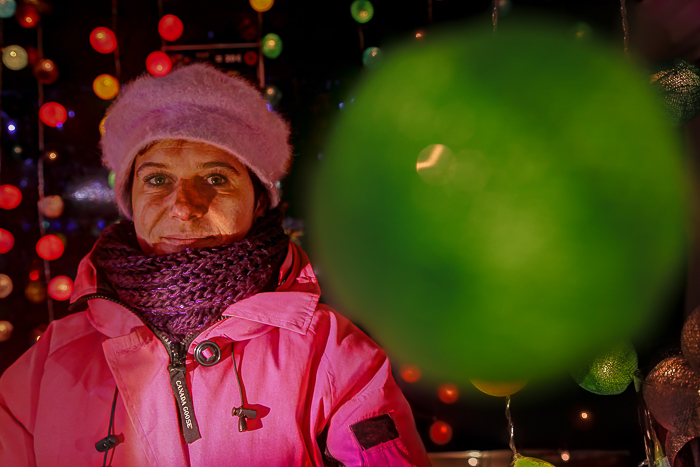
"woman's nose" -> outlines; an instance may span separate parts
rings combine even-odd
[[[170,207],[170,216],[185,221],[201,218],[208,210],[211,200],[204,191],[204,187],[198,186],[195,180],[189,179],[181,179],[176,186],[172,203]]]

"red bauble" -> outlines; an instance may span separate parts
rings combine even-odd
[[[36,78],[40,83],[45,84],[53,84],[57,80],[59,76],[59,72],[57,66],[52,60],[48,59],[39,59],[33,69],[34,74]]]
[[[14,244],[14,238],[12,234],[8,231],[4,229],[0,228],[0,254],[4,254],[11,250]]]
[[[438,391],[438,396],[440,400],[444,403],[449,404],[456,402],[459,396],[459,392],[457,386],[451,383],[446,383],[439,386]]]
[[[27,28],[32,28],[37,26],[39,22],[40,17],[38,11],[34,6],[30,5],[24,5],[17,7],[15,15],[18,22],[22,27]]]
[[[37,242],[36,251],[41,258],[47,260],[54,260],[60,257],[64,251],[64,244],[56,235],[46,235]]]
[[[39,112],[39,116],[42,122],[47,125],[53,127],[61,126],[67,120],[67,111],[62,105],[54,102],[49,102],[42,105]]]
[[[39,59],[39,53],[36,47],[30,46],[26,46],[24,47],[27,53],[28,57],[28,63],[30,67],[34,67]]]
[[[152,75],[157,76],[164,76],[171,70],[172,64],[170,57],[166,53],[158,51],[155,51],[148,55],[146,61],[146,65],[148,70]]]
[[[256,64],[258,60],[258,56],[256,52],[254,51],[249,51],[244,54],[244,61],[247,65],[252,66]]]
[[[437,445],[445,445],[451,440],[453,431],[450,425],[445,422],[441,421],[435,421],[431,426],[429,432],[430,439]]]
[[[422,373],[420,368],[414,365],[403,364],[400,369],[400,375],[405,381],[409,383],[414,383],[421,379]]]
[[[9,210],[16,208],[20,204],[22,199],[22,195],[19,189],[14,186],[10,185],[0,185],[0,208]]]
[[[97,52],[105,54],[113,52],[117,46],[117,41],[115,33],[106,27],[97,27],[90,33],[90,44]]]
[[[50,281],[48,285],[48,290],[49,296],[55,300],[60,301],[68,300],[72,294],[73,288],[73,281],[69,277],[65,276],[57,276]]]
[[[170,41],[174,41],[181,37],[184,28],[181,20],[176,16],[170,14],[162,17],[159,22],[158,27],[158,31],[161,37],[165,40]]]

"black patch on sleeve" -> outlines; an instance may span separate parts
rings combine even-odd
[[[364,450],[366,450],[383,443],[399,438],[399,433],[393,420],[389,414],[384,414],[354,424],[350,427],[356,438]]]
[[[317,438],[317,443],[322,454],[324,463],[324,467],[344,467],[344,464],[343,464],[332,456],[327,446],[327,440],[329,428],[329,425],[327,425],[321,434]]]

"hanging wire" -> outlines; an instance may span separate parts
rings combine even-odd
[[[499,0],[494,0],[494,7],[492,13],[493,32],[495,33],[497,30],[498,18],[498,14]]]
[[[0,51],[4,47],[3,32],[4,19],[0,19]],[[2,80],[2,68],[4,68],[5,67],[0,67],[0,113],[1,111],[1,100]],[[1,146],[0,149],[0,175],[2,172],[2,155]],[[0,115],[0,121],[2,120]]]
[[[358,29],[360,48],[361,52],[364,51],[364,36],[363,31],[362,24],[360,24],[358,25]]]
[[[628,52],[629,42],[629,30],[627,16],[626,0],[620,0],[621,4],[621,12],[623,31],[624,37],[623,42],[624,40],[624,50],[626,54]]]
[[[510,396],[506,396],[506,407],[505,412],[508,423],[508,427],[510,439],[509,444],[510,448],[513,452],[513,456],[515,457],[518,455],[516,449],[514,441],[514,426],[512,420],[510,408],[510,404],[511,400]]]
[[[262,12],[258,12],[257,16],[258,18],[258,44],[259,48],[258,53],[258,77],[260,88],[263,89],[265,88],[265,77],[264,60],[262,38],[262,31],[263,17]]]
[[[163,17],[164,13],[163,6],[163,0],[158,0],[158,4],[159,20]],[[163,51],[166,45],[165,39],[159,34],[161,42],[161,51]]]
[[[43,201],[45,196],[44,189],[44,125],[39,117],[38,124],[38,147],[39,151],[38,164],[38,185],[39,205],[44,205]],[[43,29],[41,23],[37,27],[37,46],[39,59],[43,59]],[[38,215],[40,234],[42,238],[46,235],[46,230],[44,224],[44,215],[41,209],[38,209]],[[49,261],[43,258],[44,276],[46,284],[50,283],[51,275]],[[48,320],[50,324],[54,319],[53,301],[51,297],[47,295]],[[38,80],[38,106],[40,109],[44,102],[44,92],[42,83]]]
[[[119,80],[120,82],[121,68],[118,39],[117,41],[117,45],[114,51],[115,69],[115,76],[118,82]],[[112,0],[112,29],[113,33],[117,36],[117,0]]]
[[[433,20],[433,0],[428,0],[428,23],[431,24],[432,24]]]

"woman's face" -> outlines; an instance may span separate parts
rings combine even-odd
[[[166,254],[186,249],[221,245],[242,239],[249,231],[255,219],[263,214],[265,207],[256,202],[253,185],[246,167],[234,156],[220,149],[205,143],[177,140],[165,140],[158,143],[135,158],[132,191],[133,218],[139,245],[145,253]]]

